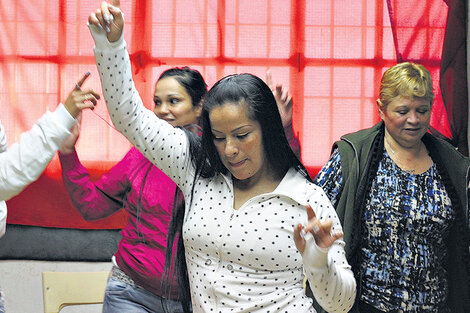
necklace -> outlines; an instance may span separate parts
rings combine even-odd
[[[395,151],[391,146],[386,136],[384,136],[384,141],[387,146],[387,152],[389,149],[395,159],[395,163],[399,163],[396,165],[404,165],[404,164],[398,156],[398,155]],[[414,160],[413,165],[411,168],[412,169],[405,169],[401,166],[399,166],[402,170],[408,173],[415,174],[416,172],[416,168],[417,160]],[[420,149],[419,153],[421,151],[421,147],[420,145]]]

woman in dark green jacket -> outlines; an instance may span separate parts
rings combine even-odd
[[[335,207],[343,226],[347,257],[357,279],[358,293],[352,312],[470,312],[470,276],[467,185],[469,180],[470,160],[462,155],[452,145],[427,133],[434,96],[430,72],[421,65],[410,63],[401,63],[386,71],[382,79],[378,107],[382,121],[372,128],[346,135],[334,144],[331,157],[314,181],[323,188]]]

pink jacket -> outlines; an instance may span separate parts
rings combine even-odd
[[[92,183],[88,172],[80,162],[76,153],[66,154],[59,153],[62,169],[63,180],[74,205],[86,220],[93,220],[106,217],[123,208],[128,212],[129,219],[127,224],[121,231],[121,238],[118,250],[115,255],[118,266],[140,286],[157,295],[161,296],[161,280],[165,261],[166,241],[176,187],[175,183],[156,167],[151,164],[136,148],[132,148],[119,163],[97,181]],[[176,283],[174,281],[171,290],[175,291],[171,296],[176,299],[177,293]]]

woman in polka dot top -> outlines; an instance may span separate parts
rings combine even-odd
[[[306,296],[302,284],[304,276],[308,278],[314,297],[327,312],[347,312],[353,304],[356,291],[355,280],[345,256],[342,229],[336,214],[324,192],[312,183],[305,169],[293,153],[285,137],[273,94],[267,85],[258,77],[248,74],[228,76],[215,84],[205,98],[201,115],[203,130],[202,138],[171,126],[144,107],[132,81],[130,62],[122,32],[124,23],[118,1],[113,1],[113,7],[103,3],[100,10],[91,14],[88,21],[95,41],[95,56],[101,79],[103,91],[113,123],[146,157],[170,177],[182,191],[185,197],[186,211],[181,215],[184,250],[185,256],[194,312],[315,312],[311,299]]]

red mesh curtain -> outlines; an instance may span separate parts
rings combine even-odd
[[[444,36],[446,33],[446,25],[448,6],[443,0],[431,0],[427,1],[411,0],[387,0],[394,39],[397,58],[397,62],[411,61],[420,63],[424,65],[430,70],[433,80],[434,91],[436,96],[433,106],[431,118],[431,127],[448,138],[452,138],[449,122],[440,87],[441,58],[443,49]],[[459,38],[466,37],[464,27],[460,32],[452,31],[448,34]],[[451,105],[452,100],[449,96],[446,102]],[[461,83],[466,86],[466,77]],[[467,93],[466,88],[460,92]],[[465,105],[467,103],[465,95]]]
[[[294,99],[294,129],[301,141],[303,161],[313,176],[328,159],[332,143],[345,133],[371,126],[379,120],[375,103],[380,77],[385,69],[397,63],[397,55],[386,0],[135,0],[120,2],[126,18],[125,37],[131,57],[136,85],[146,105],[151,108],[154,83],[160,73],[170,67],[186,65],[200,70],[210,87],[226,74],[249,72],[264,78],[267,69],[271,70],[274,81],[289,87]],[[46,109],[53,109],[59,101],[63,101],[77,80],[89,69],[92,73],[85,86],[101,89],[94,61],[92,40],[86,25],[87,15],[99,5],[100,1],[56,0],[42,0],[18,1],[0,0],[0,52],[1,66],[0,96],[2,102],[1,119],[6,129],[10,144],[18,139],[20,133],[30,128]],[[110,228],[122,226],[125,220],[122,214],[94,223],[85,222],[72,207],[62,185],[59,161],[55,158],[39,181],[30,186],[20,195],[9,201],[8,223],[59,227],[96,228]],[[102,101],[94,112],[84,112],[81,136],[77,148],[79,156],[95,178],[107,170],[126,153],[131,145],[110,126],[105,105]],[[412,11],[422,12],[418,17],[429,15],[429,22],[419,30],[429,37],[443,37],[446,14],[422,2],[410,1],[415,4]],[[425,65],[432,66],[433,74],[438,73],[440,48],[429,41],[406,46],[437,57]]]

